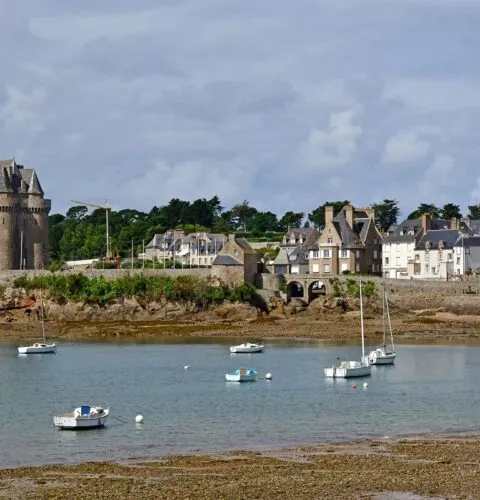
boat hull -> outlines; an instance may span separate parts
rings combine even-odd
[[[258,353],[263,352],[264,348],[264,346],[263,345],[251,344],[244,344],[236,346],[231,346],[230,348],[230,352],[233,353]]]
[[[369,376],[371,375],[371,366],[363,364],[359,366],[336,366],[328,367],[324,369],[325,376],[329,378],[349,378]]]
[[[256,380],[256,376],[247,376],[249,375],[243,376],[227,374],[225,376],[226,381],[231,382],[252,382]]]
[[[71,430],[79,430],[99,428],[104,427],[108,418],[109,411],[108,409],[99,414],[98,413],[86,416],[75,416],[71,414],[56,416],[53,417],[53,421],[55,426],[60,429]]]
[[[43,354],[50,353],[55,354],[57,349],[56,344],[35,344],[31,346],[24,346],[18,347],[18,354]]]
[[[396,353],[394,352],[387,352],[381,348],[370,352],[368,356],[369,364],[374,365],[390,365],[395,363]]]

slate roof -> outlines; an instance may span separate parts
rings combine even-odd
[[[354,225],[355,231],[359,234],[361,242],[365,242],[368,231],[370,227],[370,224],[373,224],[373,220],[368,217],[366,218],[359,218],[355,219]]]
[[[212,265],[233,266],[242,266],[243,268],[243,264],[238,260],[233,257],[233,256],[225,254],[224,255],[220,254],[213,260]]]
[[[480,235],[475,235],[469,236],[471,235],[461,234],[455,243],[455,246],[468,248],[471,247],[480,247]]]
[[[278,254],[277,255],[273,262],[273,265],[286,265],[290,264],[290,261],[286,249],[281,247]]]
[[[352,228],[350,228],[347,222],[344,210],[341,210],[333,220],[333,225],[338,233],[341,239],[342,243],[342,249],[363,248],[363,245],[359,237],[355,233]]]
[[[305,256],[306,253],[308,253],[308,249],[305,245],[300,247],[296,248],[290,253],[289,258],[290,262],[294,261],[297,264],[308,264],[308,260]]]
[[[406,219],[396,226],[392,226],[388,229],[392,228],[393,232],[384,238],[383,243],[400,243],[407,242],[407,243],[415,241],[415,236],[421,228],[421,219]]]
[[[249,254],[256,254],[255,250],[254,250],[244,238],[235,238],[236,243],[244,250],[244,253]]]
[[[26,169],[21,165],[15,163],[14,159],[9,160],[0,160],[0,192],[7,193],[25,193],[43,195],[44,193],[34,169]],[[22,181],[26,182],[22,188]]]
[[[468,225],[474,234],[480,234],[480,220],[470,220],[468,224]]]
[[[460,234],[458,230],[454,229],[443,229],[441,230],[430,230],[425,233],[421,238],[417,244],[416,249],[420,250],[424,250],[426,247],[426,243],[429,242],[431,246],[430,245],[430,249],[439,249],[439,242],[442,241],[444,242],[444,248],[449,249],[453,248],[456,241],[457,241]]]

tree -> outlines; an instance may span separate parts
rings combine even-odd
[[[289,226],[298,228],[301,227],[302,220],[305,214],[303,212],[299,212],[288,211],[284,215],[280,220],[280,227],[282,231],[286,231]]]
[[[473,220],[476,220],[480,219],[480,204],[476,205],[468,206],[469,212],[468,217]]]
[[[398,205],[398,201],[389,199],[384,199],[383,202],[377,204],[373,204],[374,211],[376,224],[379,230],[386,232],[391,225],[397,223],[398,217],[400,211]]]
[[[235,205],[229,212],[230,216],[230,221],[234,226],[236,230],[242,228],[246,233],[250,226],[251,218],[258,212],[255,208],[251,206],[247,200],[244,200],[244,202],[240,204]]]
[[[316,229],[322,230],[325,226],[325,206],[333,206],[334,210],[334,218],[345,205],[350,205],[350,201],[346,200],[343,201],[325,202],[324,204],[318,207],[308,214],[308,220],[313,224]]]
[[[449,203],[444,205],[442,209],[440,211],[440,215],[442,219],[451,220],[449,219],[456,218],[461,218],[462,216],[459,205],[456,205],[452,203]]]
[[[274,232],[279,231],[279,222],[277,218],[277,215],[272,212],[257,212],[252,216],[251,223],[251,229],[254,234],[260,234],[268,232]]]
[[[435,217],[436,218],[438,218],[440,214],[440,210],[437,206],[433,204],[421,203],[417,209],[408,215],[407,219],[419,219],[423,214],[428,213]]]
[[[81,205],[80,206],[76,206],[70,207],[66,213],[66,219],[73,222],[78,222],[85,218],[86,215],[89,209],[85,206]]]

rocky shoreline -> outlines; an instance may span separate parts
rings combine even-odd
[[[76,498],[80,490],[83,498],[107,498],[232,499],[258,499],[277,498],[281,499],[344,498],[383,500],[454,499],[469,499],[478,498],[480,462],[480,436],[438,436],[372,440],[256,452],[240,451],[208,455],[165,457],[150,461],[106,462],[19,468],[0,470],[0,495],[10,498]]]

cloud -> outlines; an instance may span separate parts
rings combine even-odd
[[[5,99],[4,104],[0,106],[0,119],[4,120],[4,125],[7,131],[18,129],[27,134],[33,134],[43,129],[45,125],[45,116],[42,116],[40,109],[46,100],[46,92],[44,88],[36,87],[29,91],[23,91],[19,88],[15,86],[7,86],[5,90]]]
[[[476,81],[467,81],[461,78],[440,79],[408,78],[388,83],[384,91],[383,99],[397,101],[405,105],[428,111],[455,111],[465,109],[480,107],[480,80]]]
[[[246,198],[253,206],[281,214],[288,210],[308,212],[331,199],[349,199],[360,207],[387,198],[398,199],[402,213],[411,212],[422,200],[422,189],[439,188],[431,194],[460,204],[472,187],[480,157],[480,103],[478,58],[480,5],[472,1],[348,0],[307,0],[299,5],[286,0],[227,2],[223,0],[114,0],[67,2],[59,0],[10,2],[0,0],[0,54],[3,70],[0,75],[0,150],[19,152],[18,161],[35,168],[55,211],[68,209],[69,199],[110,199],[117,207],[144,208],[167,203],[173,197],[197,198],[218,194],[227,209]],[[462,175],[449,176],[439,173],[449,165],[447,157],[453,158]],[[387,166],[409,166],[411,174]]]
[[[305,143],[301,146],[300,153],[300,169],[309,172],[323,173],[347,165],[352,159],[357,150],[357,142],[362,132],[361,127],[354,124],[355,113],[346,110],[345,112],[332,114],[329,121],[329,129],[327,132],[317,129],[311,130]]]
[[[382,162],[391,164],[408,163],[416,162],[425,158],[430,150],[431,144],[427,141],[421,139],[415,132],[409,131],[401,131],[388,139],[382,157]]]

